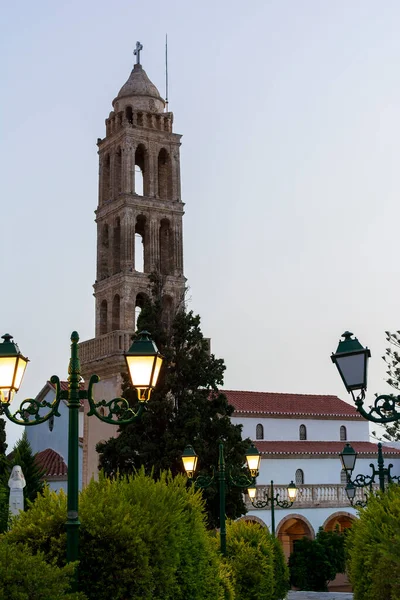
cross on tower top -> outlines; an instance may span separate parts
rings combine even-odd
[[[136,43],[136,47],[133,53],[136,57],[136,64],[141,64],[140,61],[140,53],[143,49],[143,45],[138,41]]]

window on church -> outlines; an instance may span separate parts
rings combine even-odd
[[[107,323],[108,317],[107,313],[108,313],[107,301],[104,299],[101,303],[100,308],[100,335],[103,335],[107,333]]]
[[[171,160],[169,155],[166,150],[162,148],[159,153],[158,160],[158,194],[159,198],[164,199],[172,199],[172,173]]]
[[[115,274],[120,272],[121,268],[121,229],[120,220],[118,217],[115,222],[113,234],[113,273]]]
[[[100,246],[99,251],[100,249],[99,264],[99,273],[98,277],[100,280],[105,278],[109,276],[108,266],[109,250],[109,228],[107,224],[105,224],[102,229],[101,234]]]
[[[340,483],[346,485],[347,483],[347,474],[345,470],[343,469],[342,468],[340,475]]]
[[[148,301],[148,299],[146,295],[142,293],[138,293],[136,297],[135,306],[135,332],[137,329],[137,322],[144,304]]]
[[[115,190],[118,194],[122,192],[122,152],[121,148],[118,148],[115,155],[115,162],[114,166],[115,178]]]
[[[302,441],[307,440],[307,433],[306,426],[303,424],[301,424],[299,428],[299,439]]]
[[[104,159],[102,170],[102,201],[106,202],[111,199],[110,181],[110,177],[111,163],[110,156],[107,154]]]
[[[113,298],[112,313],[112,331],[118,330],[121,328],[120,325],[120,297],[117,293]]]
[[[295,473],[295,481],[296,485],[303,485],[304,483],[304,473],[302,469],[297,469]]]
[[[262,424],[257,424],[256,427],[256,438],[257,440],[261,440],[264,439],[264,428]]]
[[[347,439],[347,431],[346,427],[342,425],[340,428],[340,441],[346,441]]]
[[[134,191],[137,195],[141,195],[141,196],[149,194],[148,183],[148,171],[147,166],[148,158],[146,149],[143,144],[139,144],[135,152],[134,182]]]
[[[125,116],[128,122],[128,123],[133,124],[133,111],[131,106],[127,106],[125,110]]]
[[[166,219],[162,219],[160,224],[159,235],[160,261],[160,273],[166,275],[173,274],[174,254],[173,234],[170,226],[170,222]]]
[[[146,230],[147,230],[146,223],[146,217],[140,214],[137,218],[135,228],[135,233],[134,264],[134,269],[139,272],[145,272],[145,264],[147,264],[147,257],[145,257],[145,252]]]

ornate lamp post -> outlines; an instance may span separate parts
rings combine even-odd
[[[287,488],[289,500],[279,500],[279,493],[275,495],[274,490],[274,483],[271,479],[270,488],[270,493],[265,491],[263,499],[256,499],[256,488],[254,487],[248,489],[248,494],[252,504],[255,508],[262,509],[270,505],[271,507],[271,528],[272,534],[275,538],[275,506],[278,506],[282,508],[290,508],[296,500],[298,489],[292,480]]]
[[[222,555],[226,555],[226,530],[225,499],[226,483],[242,489],[255,484],[255,480],[258,474],[260,459],[259,451],[252,445],[246,455],[247,466],[250,472],[250,478],[245,475],[240,475],[234,478],[230,472],[226,473],[226,468],[224,454],[224,446],[222,442],[219,445],[218,476],[220,503],[220,547]],[[182,459],[188,478],[193,481],[196,486],[202,489],[208,488],[216,481],[217,477],[214,467],[212,476],[206,476],[200,475],[193,480],[198,458],[192,446],[187,446],[182,455]]]
[[[358,474],[352,481],[351,476],[355,466],[357,454],[350,444],[346,444],[340,456],[342,467],[345,471],[347,476],[346,494],[351,504],[357,506],[362,506],[366,504],[362,501],[358,501],[353,504],[357,488],[361,488],[368,487],[372,490],[372,486],[376,481],[376,477],[378,477],[380,489],[383,493],[385,489],[385,480],[387,479],[388,483],[392,483],[396,480],[399,481],[400,477],[391,475],[391,470],[394,464],[389,464],[387,468],[384,466],[384,462],[382,450],[382,444],[378,442],[378,469],[374,464],[370,464],[372,471],[371,475]]]
[[[332,353],[331,360],[336,366],[347,390],[351,394],[356,406],[358,412],[367,420],[377,423],[386,423],[396,421],[400,419],[400,413],[397,409],[400,402],[400,396],[388,395],[380,395],[375,398],[374,403],[368,413],[364,407],[364,403],[367,386],[367,374],[368,360],[371,354],[369,349],[363,347],[357,338],[353,338],[351,332],[347,331],[342,334],[343,340],[340,340],[336,353]],[[355,397],[355,392],[359,393]]]
[[[35,399],[27,399],[22,402],[19,409],[13,414],[9,411],[14,394],[18,391],[24,374],[28,359],[22,355],[10,334],[2,336],[3,342],[0,346],[0,414],[4,414],[11,421],[19,425],[30,426],[42,424],[54,416],[61,416],[58,410],[61,400],[67,400],[69,411],[68,456],[68,476],[67,519],[66,525],[67,535],[67,562],[78,561],[79,537],[78,492],[78,465],[79,431],[78,424],[80,404],[81,399],[87,399],[90,407],[88,415],[94,415],[102,421],[112,424],[130,424],[140,418],[150,397],[151,390],[155,387],[162,363],[163,358],[158,351],[148,332],[142,331],[135,339],[125,357],[132,384],[137,389],[139,405],[136,413],[131,409],[127,400],[123,398],[95,402],[93,396],[93,385],[99,381],[97,374],[91,376],[87,390],[80,390],[80,363],[78,353],[78,345],[79,337],[77,331],[71,334],[71,352],[68,373],[68,390],[61,390],[59,376],[52,376],[50,382],[56,386],[56,396],[52,403]],[[102,407],[108,408],[108,414],[104,415],[97,410]],[[43,409],[48,411],[43,415]]]

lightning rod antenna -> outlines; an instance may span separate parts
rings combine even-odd
[[[166,79],[166,98],[165,100],[166,112],[168,112],[168,46],[167,35],[166,33],[165,48],[165,59]]]

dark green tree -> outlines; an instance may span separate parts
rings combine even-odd
[[[386,349],[384,357],[382,357],[386,364],[387,368],[386,373],[387,377],[386,381],[392,388],[396,390],[396,396],[400,395],[400,355],[398,351],[400,347],[400,331],[392,333],[388,331],[385,331],[386,340],[391,345]],[[380,439],[391,441],[400,441],[400,421],[395,422],[384,424],[385,433],[381,434],[377,434],[374,430],[371,434]],[[398,409],[400,411],[400,404]]]
[[[44,474],[43,470],[40,468],[36,461],[36,454],[34,455],[25,431],[22,437],[15,445],[12,454],[11,466],[20,465],[26,481],[26,486],[24,489],[25,509],[28,508],[27,500],[33,502],[36,498],[37,494],[42,492],[44,485],[42,478]]]
[[[6,484],[9,474],[9,466],[8,461],[6,455],[6,451],[8,446],[6,442],[6,432],[5,427],[6,423],[5,423],[4,419],[0,418],[0,484]]]
[[[134,424],[120,427],[120,435],[96,446],[100,456],[100,466],[107,476],[129,473],[143,466],[146,472],[157,478],[162,470],[170,470],[173,475],[183,472],[181,455],[186,445],[192,444],[199,457],[199,473],[210,474],[212,466],[217,468],[219,440],[224,442],[226,463],[234,474],[241,472],[245,459],[245,454],[250,442],[241,438],[241,425],[232,424],[230,418],[234,409],[227,401],[226,397],[218,388],[222,385],[225,368],[224,361],[209,353],[209,342],[204,338],[200,328],[200,317],[181,308],[176,314],[169,327],[167,318],[163,311],[162,293],[163,289],[162,280],[156,275],[152,275],[151,299],[142,309],[138,322],[138,330],[148,330],[165,358],[157,386],[153,392],[142,419]],[[246,512],[241,491],[234,487],[228,487],[226,498],[226,515],[235,519]],[[217,483],[204,491],[209,522],[212,528],[219,523],[219,503]],[[137,395],[125,376],[122,395],[134,406],[137,401]]]
[[[315,539],[311,540],[305,537],[294,542],[294,547],[289,559],[289,564],[291,584],[303,590],[314,591],[327,591],[328,582],[333,580],[336,576],[336,574],[345,572],[345,544],[346,536],[338,531],[328,532],[320,528]]]

